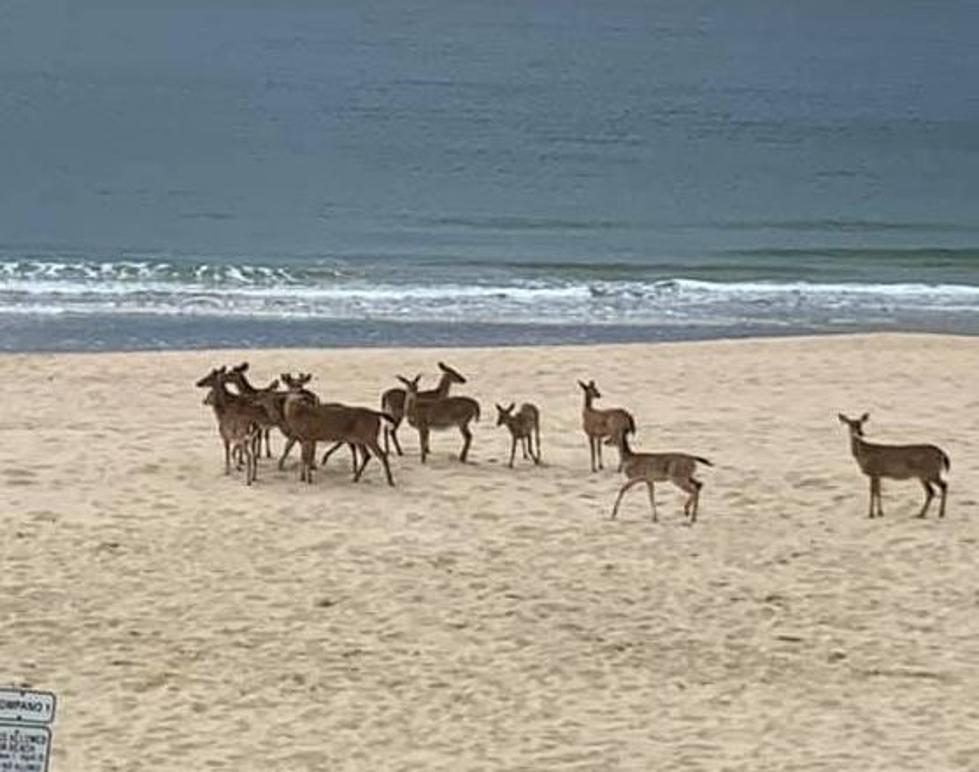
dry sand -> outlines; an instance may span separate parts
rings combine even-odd
[[[4,402],[0,426],[0,682],[53,690],[60,697],[52,770],[351,770],[355,769],[916,770],[979,769],[979,338],[891,335],[576,348],[426,351],[289,351],[3,356],[0,365]],[[254,488],[224,474],[215,421],[192,382],[215,363],[233,363],[247,356],[256,382],[288,369],[311,370],[322,397],[372,405],[397,372],[435,375],[435,360],[445,358],[471,378],[463,390],[484,404],[469,466],[455,462],[458,434],[435,434],[431,464],[421,468],[414,431],[400,431],[408,455],[393,462],[398,488],[388,489],[375,464],[358,486],[350,483],[346,452],[309,487],[264,460]],[[683,525],[680,492],[661,485],[659,524],[652,524],[644,491],[629,492],[618,522],[607,519],[620,479],[613,468],[591,475],[580,420],[579,377],[596,377],[607,406],[628,406],[639,419],[638,448],[692,451],[712,458],[696,526]],[[923,497],[917,482],[885,483],[885,519],[866,519],[867,486],[850,454],[836,411],[871,411],[871,440],[937,442],[952,456],[948,517],[912,520]],[[506,469],[507,433],[495,425],[494,401],[532,399],[542,408],[544,466]]]

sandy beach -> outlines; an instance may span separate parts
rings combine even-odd
[[[979,338],[918,335],[869,335],[596,347],[411,350],[287,350],[3,356],[0,470],[0,684],[26,684],[58,694],[52,772],[203,770],[967,770],[979,769]],[[388,488],[376,463],[355,486],[344,451],[309,486],[298,483],[295,453],[285,472],[263,459],[255,486],[225,475],[214,416],[192,384],[213,366],[249,360],[253,382],[263,384],[285,370],[309,370],[321,398],[375,407],[397,372],[433,385],[442,358],[470,378],[458,392],[478,398],[484,408],[467,466],[457,463],[458,433],[434,434],[430,464],[421,467],[415,431],[401,427],[405,458],[391,458],[397,487]],[[660,523],[652,523],[644,490],[631,491],[616,522],[608,516],[621,479],[609,448],[604,472],[590,474],[577,378],[597,380],[604,407],[625,406],[638,418],[637,450],[684,450],[710,458],[696,526],[684,525],[679,490],[659,485]],[[913,519],[924,497],[918,482],[884,482],[884,519],[867,519],[867,483],[852,458],[837,412],[870,412],[869,440],[937,443],[952,457],[947,518]],[[494,402],[528,400],[541,407],[543,465],[506,468],[509,435],[495,424]]]

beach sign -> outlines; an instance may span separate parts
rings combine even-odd
[[[49,692],[15,689],[0,689],[0,772],[47,772],[51,745],[51,731],[48,725],[54,720],[56,701],[55,695]]]

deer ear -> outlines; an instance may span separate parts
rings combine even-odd
[[[218,370],[217,368],[216,373],[220,374],[224,374],[225,373],[227,369],[227,365],[222,365]]]
[[[588,385],[592,388],[596,388],[596,385],[594,379],[593,379],[591,380],[590,380]]]
[[[269,385],[268,389],[270,390],[274,390],[278,388],[280,384],[280,383],[279,379],[274,379]]]
[[[577,381],[577,382],[580,388],[585,389],[587,389],[587,387],[585,383],[580,380]]]
[[[848,424],[847,418],[842,413],[838,413],[838,418],[840,423],[844,424]]]
[[[437,363],[439,369],[444,372],[446,372],[450,369],[441,361]]]
[[[400,381],[406,386],[410,385],[410,381],[404,377],[400,375],[396,375],[396,378]]]
[[[866,412],[861,416],[860,421],[862,423],[868,420],[870,416],[869,412]]]
[[[246,360],[233,369],[233,370],[240,373],[246,372],[249,368],[249,364]]]
[[[507,408],[506,407],[506,412],[508,413],[512,412],[516,404],[511,402]]]
[[[502,412],[506,412],[504,410],[499,403],[495,403],[495,406],[498,411],[502,413]]]

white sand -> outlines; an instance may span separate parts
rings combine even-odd
[[[979,339],[932,336],[859,336],[609,347],[418,351],[281,351],[0,357],[4,401],[0,452],[0,683],[27,683],[59,694],[52,772],[109,770],[600,769],[671,770],[936,770],[979,769]],[[225,475],[214,419],[193,382],[212,366],[248,357],[256,382],[288,369],[311,370],[321,397],[372,405],[397,373],[434,375],[441,357],[471,378],[460,391],[479,398],[485,408],[467,467],[449,457],[459,449],[458,434],[434,435],[432,462],[421,468],[414,431],[401,428],[407,456],[392,462],[398,487],[388,489],[376,464],[353,486],[346,451],[309,487],[264,460],[255,487]],[[711,458],[697,525],[683,526],[679,491],[659,486],[660,524],[651,524],[644,490],[629,492],[618,522],[607,519],[619,483],[612,451],[604,473],[589,474],[578,378],[596,378],[607,406],[627,406],[639,419],[638,449],[687,450]],[[952,457],[948,517],[912,520],[924,496],[917,482],[884,483],[885,519],[866,519],[867,491],[835,413],[871,411],[868,436],[879,441],[938,443]],[[544,467],[505,468],[508,433],[495,425],[494,401],[529,399],[542,408]]]

